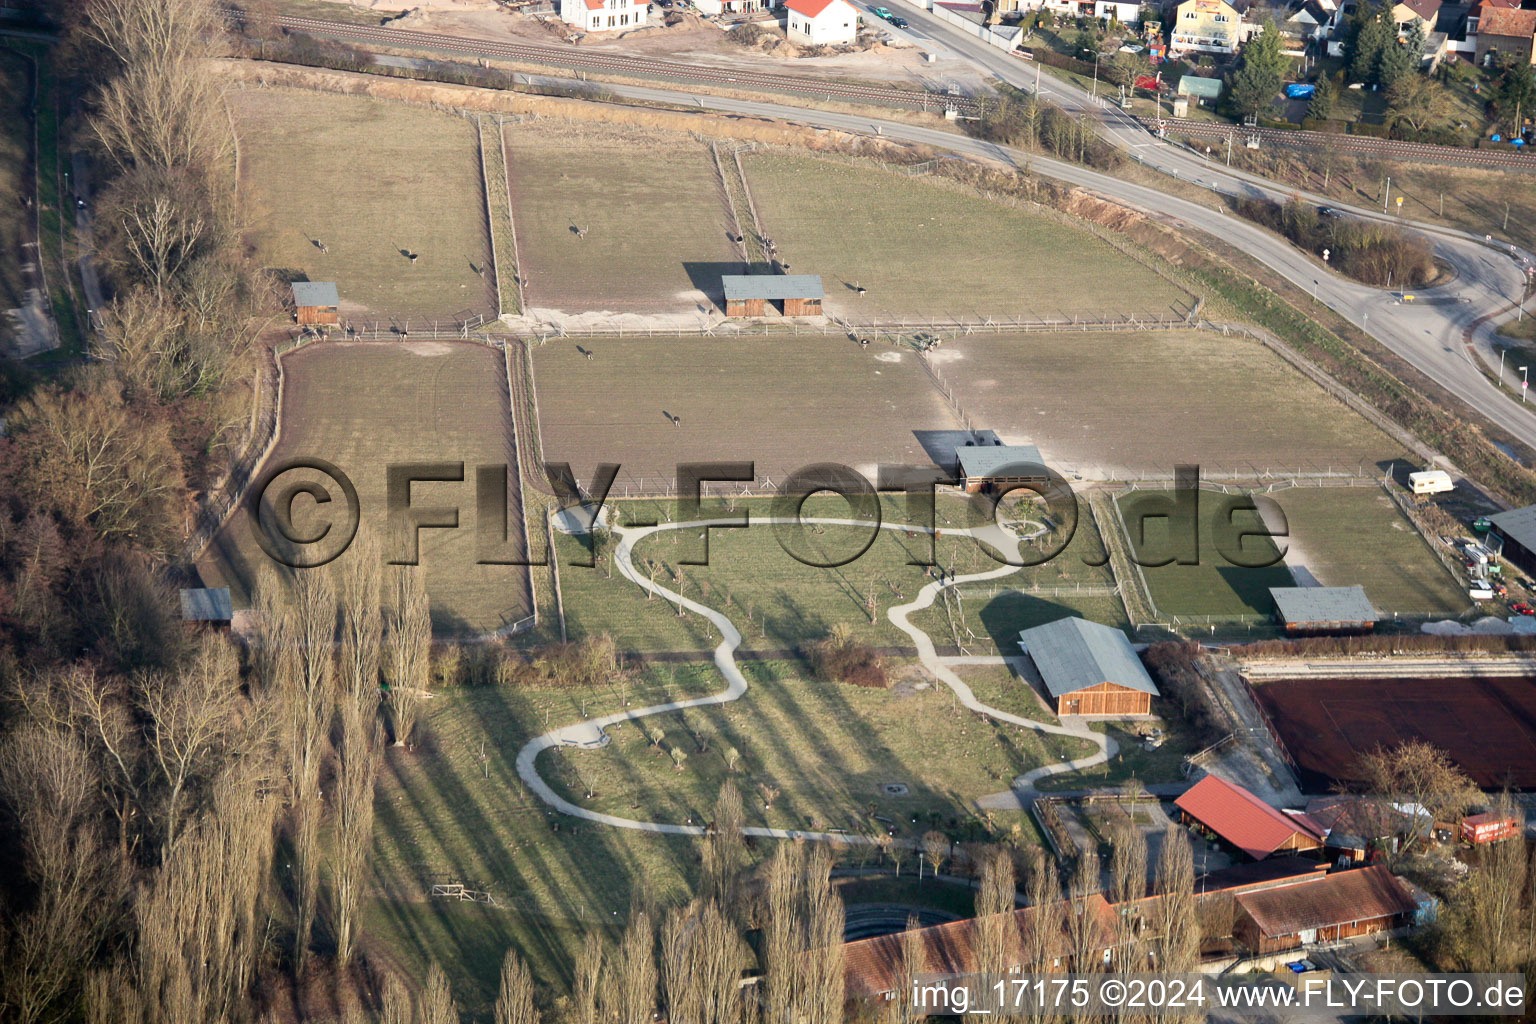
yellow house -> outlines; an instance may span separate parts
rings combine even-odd
[[[1170,40],[1170,51],[1175,54],[1188,52],[1235,53],[1241,41],[1240,30],[1242,19],[1238,10],[1226,0],[1183,0],[1177,7]]]

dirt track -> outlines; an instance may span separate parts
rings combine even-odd
[[[1350,765],[1360,752],[1419,738],[1444,749],[1484,789],[1495,789],[1506,785],[1523,790],[1536,788],[1536,689],[1530,678],[1468,678],[1364,679],[1330,678],[1280,681],[1258,685],[1257,695],[1299,766],[1304,790],[1326,792],[1335,782],[1351,780]]]

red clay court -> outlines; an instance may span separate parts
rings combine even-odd
[[[1490,678],[1394,679],[1308,679],[1261,683],[1254,690],[1297,765],[1304,790],[1324,792],[1337,782],[1350,781],[1350,770],[1357,753],[1418,738],[1444,749],[1481,788],[1536,789],[1536,679],[1500,677]]]

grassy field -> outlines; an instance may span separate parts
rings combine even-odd
[[[1381,612],[1457,614],[1466,610],[1470,601],[1421,536],[1386,494],[1375,487],[1363,488],[1292,488],[1272,495],[1287,516],[1289,531],[1287,564],[1306,566],[1325,586],[1363,585],[1376,608]]]
[[[515,944],[541,981],[565,989],[583,928],[603,926],[625,911],[640,885],[658,903],[682,897],[696,881],[696,849],[694,840],[591,826],[553,813],[524,787],[515,772],[515,755],[523,742],[550,727],[621,708],[626,700],[648,702],[718,691],[721,679],[711,664],[674,667],[665,680],[643,673],[602,691],[515,690],[490,687],[445,691],[428,703],[415,751],[390,748],[377,790],[374,852],[375,896],[368,917],[372,939],[404,961],[423,970],[430,957],[443,962],[467,1011],[483,1012],[495,996],[497,971],[507,944]],[[499,909],[427,898],[432,882],[453,881],[494,893]]]
[[[574,312],[605,310],[628,312],[703,312],[722,300],[718,278],[721,274],[742,272],[730,237],[731,225],[708,148],[684,136],[605,127],[600,132],[539,122],[505,128],[515,224],[529,307]]]
[[[822,275],[828,311],[841,316],[900,315],[971,318],[984,315],[1033,317],[1095,313],[1155,314],[1187,311],[1191,299],[1182,291],[1083,230],[980,197],[949,184],[799,156],[755,154],[743,159],[762,225],[794,272]],[[856,285],[868,290],[857,296]]]
[[[1249,568],[1229,560],[1218,550],[1217,523],[1227,521],[1228,498],[1218,492],[1199,491],[1198,564],[1145,566],[1142,570],[1157,610],[1164,615],[1209,616],[1218,619],[1269,615],[1274,611],[1268,588],[1294,586],[1294,579],[1282,560],[1263,568]],[[1172,492],[1134,491],[1117,499],[1136,557],[1145,563],[1171,557],[1176,548],[1172,530],[1186,530],[1195,524],[1175,524],[1171,518],[1147,516],[1143,536],[1138,527],[1140,516],[1154,511],[1154,503]],[[1277,559],[1279,553],[1273,541],[1263,537],[1244,538],[1240,561],[1255,562]],[[1232,511],[1230,523],[1245,532],[1265,529],[1258,511]]]
[[[947,343],[936,353],[940,371],[955,389],[970,416],[1008,439],[1038,444],[1047,461],[1058,468],[1111,479],[1143,472],[1170,473],[1175,463],[1197,463],[1214,472],[1358,469],[1370,476],[1379,462],[1404,456],[1400,446],[1295,371],[1259,343],[1208,332],[1180,331],[1137,334],[1079,334],[963,337]]]
[[[708,566],[686,565],[683,560],[703,557],[698,530],[663,530],[637,543],[633,559],[642,573],[654,562],[658,583],[726,613],[742,631],[747,649],[775,650],[796,648],[824,637],[837,622],[849,626],[855,639],[878,646],[911,647],[911,638],[891,624],[886,614],[892,605],[909,602],[931,578],[926,568],[906,563],[929,556],[928,540],[896,530],[881,530],[865,552],[847,565],[827,569],[805,564],[783,550],[774,526],[760,523],[743,530],[711,530]],[[719,640],[711,624],[690,612],[680,617],[674,604],[647,595],[603,561],[595,568],[572,567],[568,563],[587,556],[583,540],[561,535],[562,585],[568,627],[575,636],[609,632],[626,648],[643,651],[707,649]],[[960,603],[968,613],[983,609],[983,622],[1000,629],[988,608],[996,592],[1011,606],[1014,587],[1111,586],[1108,567],[1084,564],[1101,560],[1102,548],[1086,509],[1069,546],[1052,561],[976,587],[986,589],[986,597],[966,596]],[[945,536],[937,540],[938,565],[961,574],[990,571],[1002,565],[971,538]],[[861,527],[815,526],[806,538],[821,562],[856,552],[869,533]],[[939,528],[972,524],[975,518],[970,506],[954,499],[939,502]],[[942,646],[951,643],[950,628],[941,606],[915,615]],[[804,516],[849,517],[847,503],[830,497],[809,499]],[[663,519],[655,503],[623,503],[620,514]],[[885,522],[906,521],[896,498],[883,501]],[[738,503],[756,517],[771,513],[771,502],[754,500]],[[869,595],[875,596],[876,622],[870,623]]]
[[[461,311],[494,314],[495,298],[483,184],[473,122],[424,108],[351,97],[269,89],[232,92],[231,101],[240,138],[241,199],[259,261],[285,275],[338,283],[344,317],[451,317]]]
[[[497,968],[508,944],[517,946],[542,982],[564,989],[583,928],[606,928],[640,892],[659,905],[682,898],[697,880],[696,840],[593,826],[551,813],[523,786],[513,765],[521,743],[550,727],[632,706],[716,692],[722,683],[712,663],[650,665],[599,691],[519,690],[487,687],[442,691],[427,706],[418,747],[412,753],[390,748],[376,798],[374,898],[367,909],[368,940],[393,959],[422,970],[430,957],[443,962],[467,1011],[484,1012],[495,994]],[[585,790],[572,774],[577,770],[600,790],[591,804],[649,820],[699,819],[728,775],[742,787],[751,819],[843,822],[849,828],[873,827],[869,803],[908,840],[936,826],[960,837],[980,838],[986,823],[964,807],[969,795],[1001,790],[1015,767],[1045,758],[1038,734],[990,726],[954,707],[946,690],[875,691],[805,682],[785,663],[746,662],[750,696],[711,714],[711,723],[743,755],[738,773],[727,772],[716,743],[704,754],[682,723],[662,718],[669,746],[677,742],[691,753],[680,772],[666,755],[656,756],[633,725],[617,730],[612,748],[571,757],[560,765],[542,757],[539,767],[555,784]],[[497,908],[427,898],[432,883],[449,881],[494,893]],[[771,782],[781,790],[771,815],[763,814],[757,782]],[[878,787],[894,780],[913,788],[908,797],[886,797]],[[870,852],[849,848],[839,854],[853,863],[877,864]],[[752,860],[769,855],[774,844],[760,841],[749,848]],[[880,882],[869,882],[868,901],[881,898]],[[1024,821],[1020,841],[1033,842],[1034,830]],[[997,821],[998,836],[1010,834],[1011,819]],[[1080,741],[1066,741],[1078,756],[1086,749]]]
[[[912,616],[911,622],[929,633],[936,644],[952,646],[957,642],[972,655],[1017,655],[1019,631],[1073,615],[1120,628],[1130,626],[1118,596],[1076,595],[1069,593],[1038,595],[1016,590],[1000,589],[994,593],[988,590],[963,594],[957,611],[953,606],[948,614],[940,603]]]
[[[621,463],[615,495],[648,479],[653,494],[659,479],[674,482],[678,462],[754,459],[758,475],[780,480],[801,466],[833,460],[852,466],[873,480],[876,462],[929,465],[922,441],[947,438],[951,454],[960,427],[909,351],[872,346],[867,351],[844,339],[815,335],[725,340],[707,337],[565,340],[545,344],[534,352],[541,430],[541,453],[551,461],[569,461],[580,480],[587,480],[598,462]]]
[[[806,680],[776,663],[756,662],[747,664],[751,689],[741,700],[719,707],[651,717],[644,724],[665,730],[659,747],[634,725],[611,731],[612,742],[600,751],[561,752],[544,771],[574,802],[619,815],[647,814],[661,821],[706,820],[722,783],[733,781],[745,795],[747,825],[843,830],[865,835],[878,828],[877,817],[958,827],[975,798],[1004,789],[1013,777],[1042,764],[1089,752],[1087,741],[1050,736],[1015,727],[985,723],[958,705],[946,687],[901,685],[887,691]],[[910,787],[906,795],[888,796],[881,787],[894,783]],[[725,752],[733,748],[741,755],[736,772],[729,770]],[[682,768],[674,768],[673,750],[686,754]],[[763,786],[777,791],[770,807]]]
[[[292,458],[317,456],[338,466],[356,485],[365,528],[383,536],[386,520],[385,467],[396,462],[465,462],[465,482],[416,483],[413,488],[413,507],[458,506],[460,527],[455,530],[426,529],[420,532],[421,557],[436,630],[445,634],[493,630],[528,615],[531,605],[526,567],[477,565],[474,466],[510,462],[510,426],[501,353],[479,345],[446,342],[372,343],[321,342],[284,356],[285,380],[281,434],[267,466],[277,466]],[[266,557],[255,544],[246,509],[228,523],[199,561],[199,571],[209,586],[232,586],[237,605],[245,603],[259,562]],[[295,526],[305,531],[328,520],[304,497],[295,503]],[[275,479],[268,502],[291,480],[315,478],[296,469]],[[516,510],[511,511],[509,533],[521,537]]]

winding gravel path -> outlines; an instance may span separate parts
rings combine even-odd
[[[721,705],[741,698],[749,686],[734,657],[743,636],[726,615],[645,578],[633,565],[633,548],[640,541],[660,531],[738,525],[738,519],[714,519],[631,527],[610,524],[619,540],[613,557],[621,574],[636,585],[711,621],[723,637],[714,650],[714,660],[726,682],[725,689],[711,695],[622,711],[554,729],[526,742],[516,757],[517,774],[535,795],[562,813],[609,826],[662,834],[704,836],[704,826],[641,821],[582,808],[561,796],[538,774],[537,759],[546,749],[571,746],[590,748],[606,743],[605,728],[615,724],[694,707]],[[1015,780],[1013,792],[1031,787],[1035,779],[1100,764],[1119,752],[1113,741],[1088,729],[1051,725],[1016,716],[984,704],[948,665],[973,659],[939,657],[928,634],[910,623],[909,615],[930,606],[942,587],[1003,577],[1017,572],[1020,567],[1004,564],[993,570],[927,583],[912,602],[888,609],[887,618],[916,642],[920,664],[951,689],[967,709],[1034,731],[1089,740],[1100,749],[1087,758],[1044,765]],[[753,827],[743,828],[745,834],[758,837],[856,843],[869,843],[868,837],[845,833]],[[1007,555],[1017,556],[1021,538],[995,525],[950,530],[951,535],[967,535]],[[875,525],[866,520],[827,518],[790,519],[754,516],[753,524],[808,524],[865,527]],[[901,523],[880,523],[878,528],[927,533],[933,530]]]

